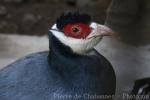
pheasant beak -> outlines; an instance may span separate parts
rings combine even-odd
[[[108,27],[104,25],[96,24],[96,33],[95,31],[96,35],[99,35],[103,37],[104,36],[109,36],[113,35],[113,31]]]
[[[88,39],[96,37],[101,37],[102,38],[104,36],[109,36],[113,35],[113,31],[108,27],[104,25],[98,24],[94,22],[92,22],[90,26],[92,29],[92,30],[91,34],[87,37]]]

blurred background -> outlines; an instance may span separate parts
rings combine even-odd
[[[119,36],[108,37],[104,37],[102,41],[96,46],[96,49],[109,60],[112,64],[115,70],[117,79],[116,100],[122,100],[122,94],[131,92],[135,80],[141,78],[150,77],[150,33],[150,21],[148,16],[150,16],[150,10],[145,10],[145,14],[140,12],[140,16],[136,16],[138,14],[133,12],[137,11],[137,4],[134,3],[139,0],[0,0],[0,69],[4,68],[5,66],[26,55],[31,53],[49,50],[48,47],[49,46],[47,34],[51,26],[55,23],[56,19],[62,12],[76,10],[90,14],[93,20],[93,21],[110,26],[116,33],[120,32]],[[145,21],[138,20],[134,22],[139,22],[139,26],[135,28],[138,32],[133,32],[131,33],[143,32],[138,30],[141,26],[146,27],[146,29],[142,28],[142,29],[147,30],[147,34],[141,39],[138,37],[142,37],[135,34],[128,34],[132,27],[130,26],[136,26],[138,25],[129,19],[133,19],[140,18]],[[150,8],[150,3],[145,3],[145,6],[141,9]],[[117,1],[118,5],[112,4],[112,1]],[[124,9],[117,9],[119,7],[124,7]],[[127,1],[136,1],[132,2],[125,3]],[[120,6],[122,3],[127,5]],[[127,15],[126,12],[131,12]],[[144,1],[148,1],[150,0],[142,0]],[[139,17],[143,15],[145,17]],[[148,23],[145,25],[146,21]],[[119,6],[119,2],[121,1]],[[109,9],[113,9],[112,11]],[[132,23],[132,25],[129,24]],[[128,31],[125,30],[128,29]]]
[[[47,32],[51,25],[55,22],[57,17],[60,16],[61,13],[65,11],[74,10],[87,12],[92,15],[93,19],[98,22],[103,23],[104,23],[105,16],[106,10],[111,0],[0,0],[0,32],[3,33],[9,33],[13,34],[15,33],[19,34],[38,35],[43,35],[47,34]],[[98,11],[98,12],[95,11],[99,10]]]

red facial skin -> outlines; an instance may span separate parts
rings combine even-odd
[[[83,38],[81,39],[83,39],[87,37],[90,33],[91,32],[91,28],[87,25],[82,23],[74,23],[72,24],[68,24],[64,26],[63,31],[65,35],[71,37],[79,39]]]

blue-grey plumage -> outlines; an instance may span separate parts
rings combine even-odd
[[[48,52],[41,52],[29,55],[11,64],[0,71],[0,100],[85,100],[89,99],[100,100],[104,100],[107,98],[102,98],[103,95],[114,95],[115,93],[115,89],[116,81],[115,74],[113,68],[109,62],[101,55],[94,49],[90,49],[86,54],[76,53],[79,51],[73,51],[71,47],[67,46],[66,44],[64,45],[59,37],[55,36],[52,32],[49,32],[50,44],[50,51]],[[96,96],[92,99],[92,96],[90,99],[90,95]],[[111,100],[112,98],[106,99]]]

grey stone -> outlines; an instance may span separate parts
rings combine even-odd
[[[28,13],[29,14],[25,14],[23,17],[23,22],[29,22],[36,23],[37,22],[37,18],[32,14]]]
[[[6,7],[2,6],[0,6],[0,16],[6,15],[7,14],[7,10]]]
[[[25,0],[4,0],[4,2],[9,3],[13,3],[11,2],[16,3],[20,3],[24,1]]]
[[[41,17],[36,16],[30,13],[26,13],[28,14],[24,14],[22,21],[21,26],[22,31],[25,32],[30,31],[38,22]]]
[[[5,2],[12,2],[14,0],[2,0]]]
[[[5,21],[1,21],[0,24],[0,32],[2,32],[6,33],[11,32],[16,33],[18,29],[18,25],[16,23]]]
[[[88,5],[88,2],[89,4],[90,0],[77,0],[77,6],[81,6],[80,7]]]
[[[0,30],[4,29],[5,26],[7,26],[7,22],[5,21],[1,21],[0,24]]]
[[[23,0],[14,0],[14,2],[19,3],[23,2]]]
[[[103,7],[108,7],[109,4],[111,0],[65,0],[68,1],[72,1],[77,2],[77,6],[81,7],[88,6],[95,7],[96,6],[100,7],[98,6]]]

